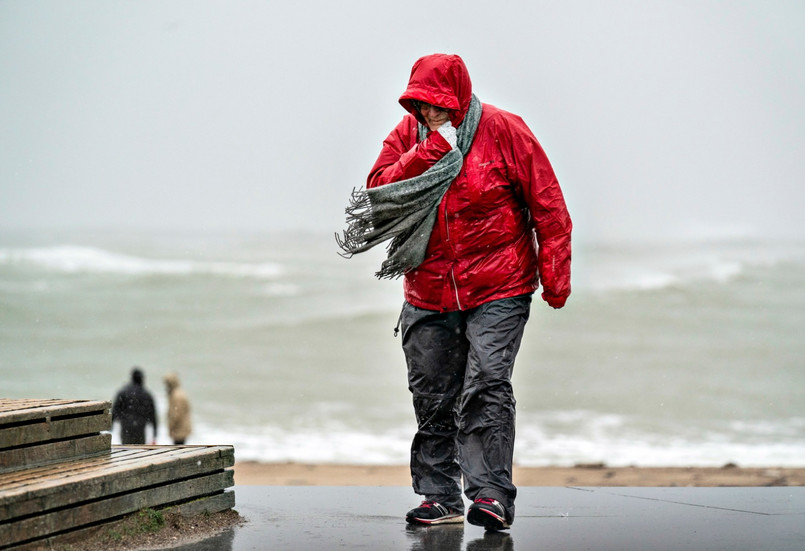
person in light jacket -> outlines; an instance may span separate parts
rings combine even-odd
[[[192,430],[190,404],[185,392],[180,386],[178,375],[174,373],[169,373],[163,378],[168,396],[168,424],[169,434],[175,445],[181,445],[185,444],[187,437],[191,434]]]

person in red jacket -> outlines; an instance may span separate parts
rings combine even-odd
[[[514,362],[529,315],[532,295],[542,283],[542,299],[553,308],[562,308],[570,293],[571,222],[557,178],[539,142],[520,117],[480,101],[473,95],[470,77],[464,62],[458,55],[434,54],[418,59],[412,69],[407,88],[398,101],[408,113],[388,136],[368,177],[367,192],[390,184],[416,182],[437,171],[440,161],[456,149],[457,166],[442,196],[439,190],[429,236],[419,228],[414,233],[424,239],[424,257],[403,266],[405,303],[399,320],[418,429],[411,448],[411,472],[414,491],[425,500],[406,515],[407,522],[431,525],[464,522],[461,479],[470,504],[467,521],[493,531],[508,528],[514,520],[516,489],[512,482],[515,415],[515,401],[511,381]]]

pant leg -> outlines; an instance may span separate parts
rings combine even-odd
[[[459,458],[464,477],[465,492],[470,501],[482,497],[496,499],[504,505],[510,520],[514,520],[514,502],[517,492],[512,482],[512,467],[515,432],[515,400],[511,380],[515,360],[530,311],[531,294],[489,302],[467,313],[467,338],[470,345],[463,391],[460,401],[458,418],[459,428],[458,436]]]
[[[411,471],[413,488],[416,493],[458,510],[463,510],[463,501],[461,495],[461,472],[456,455],[456,437],[457,431],[455,408],[463,383],[467,352],[467,343],[463,333],[463,316],[459,313],[442,313],[421,309],[406,303],[403,308],[401,319],[403,348],[407,361],[409,389],[413,396],[413,402],[418,428],[411,447]]]
[[[128,444],[145,444],[145,426],[134,422],[126,424],[121,423],[121,443],[125,445]]]

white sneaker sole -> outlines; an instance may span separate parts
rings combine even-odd
[[[486,509],[482,508],[474,508],[469,511],[467,519],[470,524],[484,527],[488,531],[497,531],[510,528],[510,524],[505,519]]]
[[[414,523],[426,525],[456,524],[463,523],[465,519],[464,515],[457,514],[459,515],[452,515],[441,517],[437,519],[427,519],[416,517],[406,518],[408,523]]]

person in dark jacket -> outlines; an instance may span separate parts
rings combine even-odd
[[[157,417],[153,397],[144,387],[144,373],[139,367],[133,367],[131,374],[131,382],[119,391],[114,401],[112,411],[112,422],[120,422],[122,444],[145,444],[146,438],[146,428],[149,423],[153,426],[153,443],[156,439],[157,427]]]
[[[426,499],[406,515],[407,522],[429,525],[464,522],[462,489],[471,502],[466,521],[493,531],[508,528],[514,520],[516,489],[512,482],[515,416],[515,401],[511,381],[514,363],[529,315],[533,293],[542,285],[541,297],[551,308],[562,308],[570,293],[571,221],[558,181],[541,145],[520,117],[478,100],[473,94],[469,74],[461,57],[437,53],[417,59],[399,103],[408,113],[386,139],[367,180],[367,194],[393,184],[388,193],[405,193],[406,182],[437,181],[445,163],[461,165],[434,207],[428,234],[418,230],[412,239],[426,239],[424,258],[415,265],[403,266],[405,303],[400,317],[403,345],[418,428],[411,447],[411,472],[414,491]],[[384,220],[385,226],[374,221],[359,227],[403,227]],[[382,215],[375,199],[373,217]],[[357,245],[346,252],[363,252]]]

